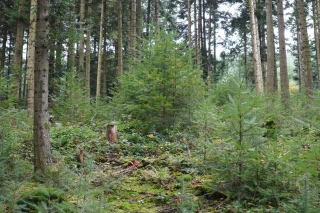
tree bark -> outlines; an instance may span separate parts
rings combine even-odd
[[[256,90],[258,94],[262,95],[264,94],[263,85],[262,70],[261,63],[260,48],[258,30],[257,17],[256,19],[255,11],[256,5],[255,0],[249,0],[250,21],[251,31],[252,43],[252,47],[254,64],[254,68],[255,82]]]
[[[6,27],[8,26],[4,26],[4,29],[2,35],[2,45],[0,59],[0,70],[3,70],[5,66],[6,58],[6,54],[5,56],[6,52],[7,36],[7,29]],[[4,76],[5,76],[4,72],[3,75]]]
[[[274,33],[273,27],[272,8],[272,0],[266,0],[266,13],[267,33],[267,62],[266,83],[266,93],[270,95],[273,95],[276,90],[275,83],[275,68],[276,70],[275,61],[275,54]]]
[[[96,105],[98,105],[100,100],[101,90],[101,68],[102,62],[103,50],[102,45],[103,37],[103,33],[104,15],[104,1],[106,0],[102,0],[101,9],[100,29],[99,42],[98,62],[97,74],[97,78],[96,95]]]
[[[123,61],[122,46],[123,48],[122,39],[123,36],[122,31],[123,31],[122,26],[122,0],[118,0],[118,47],[117,51],[118,53],[118,70],[117,74],[118,78],[122,75],[123,71]],[[148,30],[148,25],[147,28]]]
[[[141,57],[141,47],[142,29],[142,7],[141,0],[137,0],[136,5],[136,44],[136,56],[139,60]]]
[[[147,20],[146,33],[146,37],[148,40],[149,36],[150,27],[151,15],[151,0],[148,0],[147,5]]]
[[[318,73],[317,71],[318,78],[318,89],[320,89],[320,0],[315,0],[316,2],[316,14],[317,30],[317,46],[319,50],[317,56]]]
[[[277,6],[278,26],[279,45],[280,63],[280,77],[281,95],[281,99],[285,106],[289,106],[289,99],[290,95],[289,90],[289,81],[287,67],[286,45],[285,42],[285,26],[284,22],[283,5],[283,0],[277,0]]]
[[[18,19],[16,33],[16,39],[14,53],[13,65],[14,71],[13,79],[13,83],[16,100],[19,100],[21,93],[21,85],[22,65],[22,56],[23,48],[24,28],[24,22],[23,18],[25,11],[25,6],[24,8],[25,0],[20,0],[19,3]]]
[[[188,27],[188,44],[189,48],[192,48],[192,44],[191,31],[191,5],[190,0],[187,0],[187,4],[188,10],[187,8],[188,14],[187,13]]]
[[[49,4],[49,0],[38,0],[37,17],[37,27],[35,47],[35,93],[34,116],[34,130],[33,134],[34,140],[34,172],[39,172],[45,175],[48,165],[51,161],[50,142],[49,135],[49,123],[48,100],[48,72],[49,68],[48,55],[48,22]]]
[[[36,35],[37,7],[37,0],[31,0],[30,15],[30,25],[29,29],[28,48],[28,54],[27,59],[28,57],[27,68],[27,107],[29,116],[33,118],[34,110],[34,76],[35,56],[35,43]]]
[[[91,30],[88,26],[86,38],[86,83],[87,97],[89,104],[90,102],[90,95],[91,97],[90,88],[90,77],[91,69],[90,71],[91,63]],[[92,12],[91,6],[92,2],[92,0],[89,0],[88,13],[87,20],[90,19]]]
[[[301,46],[303,57],[303,62],[305,77],[305,89],[306,95],[308,99],[313,99],[313,79],[311,63],[311,56],[309,42],[307,30],[306,14],[304,4],[305,4],[303,0],[297,0],[297,4],[298,16],[299,24],[301,35],[301,42],[302,40]]]
[[[84,60],[84,30],[83,28],[85,20],[85,0],[81,0],[80,3],[80,23],[79,28],[80,26],[80,31],[79,50],[79,62],[78,71],[80,75],[82,78],[83,80],[85,77]]]

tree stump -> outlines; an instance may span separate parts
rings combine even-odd
[[[107,125],[106,134],[107,141],[109,141],[111,143],[117,142],[118,138],[117,137],[117,125],[115,124],[111,124],[113,123]]]

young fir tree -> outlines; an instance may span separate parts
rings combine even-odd
[[[155,130],[156,131],[164,131],[175,125],[183,124],[187,125],[191,118],[193,110],[199,101],[197,100],[201,95],[204,83],[201,80],[201,71],[194,67],[190,59],[189,48],[184,44],[175,42],[175,35],[171,33],[160,32],[143,45],[142,56],[143,60],[134,67],[120,78],[120,85],[117,92],[114,97],[113,103],[118,114],[130,115],[133,119],[141,121],[147,127],[147,131]]]

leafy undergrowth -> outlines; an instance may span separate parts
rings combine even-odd
[[[172,133],[165,137],[155,133],[143,134],[120,126],[118,143],[107,143],[102,125],[78,126],[62,126],[58,124],[51,128],[51,140],[54,163],[50,168],[45,179],[32,173],[31,141],[27,126],[17,127],[15,131],[1,136],[17,143],[11,145],[8,156],[3,150],[1,157],[3,180],[0,184],[3,193],[0,196],[0,212],[98,212],[131,213],[216,212],[316,212],[320,205],[317,190],[318,169],[320,165],[318,157],[320,148],[317,137],[318,133],[315,128],[303,129],[282,128],[277,134],[277,140],[266,137],[260,147],[237,147],[230,136],[223,138],[211,138],[205,145],[198,139],[178,133]],[[84,162],[79,161],[78,150],[82,150],[84,154]],[[14,138],[15,132],[25,137]]]

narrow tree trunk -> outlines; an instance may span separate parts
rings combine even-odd
[[[203,5],[202,12],[202,19],[203,23],[202,27],[203,27],[202,33],[203,43],[202,49],[201,53],[202,51],[204,70],[203,69],[204,77],[206,80],[208,76],[208,64],[207,47],[207,43],[206,26],[206,17],[205,4],[205,0],[203,0],[202,5]]]
[[[317,57],[318,73],[317,71],[318,79],[318,89],[320,89],[320,0],[316,0],[316,16],[317,22],[316,20],[317,24],[317,33],[318,37],[317,38],[317,46],[319,50],[317,56]]]
[[[216,8],[214,8],[213,15],[213,82],[216,82],[218,78],[217,69],[217,50],[216,33],[217,26],[216,21]]]
[[[100,27],[99,44],[98,62],[97,74],[97,78],[96,95],[96,105],[100,104],[99,103],[101,92],[101,68],[102,62],[103,50],[102,46],[103,34],[104,14],[104,1],[106,0],[102,0],[101,9],[101,14]]]
[[[83,80],[85,75],[84,62],[84,30],[83,28],[85,20],[85,0],[81,0],[80,3],[80,26],[79,24],[80,29],[79,36],[80,34],[79,47],[79,58],[78,71]]]
[[[198,54],[198,34],[197,30],[198,32],[197,23],[197,8],[196,4],[197,6],[196,0],[194,0],[194,31],[195,47],[195,60],[196,64],[199,64],[198,57],[199,59]]]
[[[210,5],[209,8],[209,20],[208,27],[209,25],[208,38],[208,53],[207,64],[208,62],[207,67],[207,74],[208,84],[210,84],[212,80],[211,73],[211,59],[212,61],[211,57],[212,53],[211,55],[211,44],[212,28],[212,13],[213,13],[212,9],[212,5]]]
[[[13,83],[15,90],[15,96],[17,100],[19,100],[21,93],[21,85],[22,65],[22,57],[23,47],[24,27],[24,23],[23,18],[25,10],[24,6],[25,0],[20,0],[19,3],[18,20],[16,32],[16,39],[14,53],[13,65],[14,71],[13,79]]]
[[[46,174],[47,166],[51,161],[50,141],[49,136],[49,124],[48,101],[48,73],[49,69],[48,58],[48,22],[49,4],[49,0],[38,0],[37,17],[37,25],[35,49],[35,93],[34,116],[34,172],[39,172],[44,175]]]
[[[250,20],[251,29],[252,45],[253,54],[254,66],[255,84],[257,93],[261,95],[263,95],[264,91],[263,90],[263,81],[261,63],[260,50],[259,37],[258,32],[257,19],[255,14],[255,10],[256,6],[255,0],[249,0]]]
[[[266,84],[266,93],[270,95],[273,95],[276,90],[275,89],[275,68],[276,70],[275,61],[275,54],[274,33],[273,27],[272,8],[272,0],[266,0],[266,13],[267,33],[267,63]]]
[[[313,79],[311,63],[311,56],[309,42],[307,30],[306,14],[305,9],[305,4],[303,0],[297,0],[297,5],[298,15],[299,25],[301,33],[301,41],[302,41],[301,45],[303,57],[303,61],[305,77],[305,89],[306,95],[308,99],[313,99]]]
[[[289,90],[289,81],[287,67],[286,45],[285,42],[285,26],[284,22],[283,5],[283,1],[281,0],[277,0],[277,6],[278,26],[279,45],[280,61],[280,76],[281,96],[282,101],[286,107],[287,106],[289,105],[289,99],[290,95]]]
[[[7,47],[6,49],[7,39],[7,30],[5,25],[4,27],[5,29],[3,30],[2,37],[2,44],[0,59],[0,70],[3,70],[5,66],[6,58],[6,53]],[[3,76],[5,76],[4,74],[3,72]]]
[[[191,31],[191,5],[190,0],[187,0],[187,4],[188,10],[187,8],[188,12],[187,16],[188,24],[188,44],[189,48],[192,48],[192,44]]]
[[[137,0],[136,7],[136,44],[136,56],[139,60],[141,57],[141,46],[142,28],[142,5],[141,0]]]
[[[30,15],[30,25],[29,29],[28,48],[28,54],[27,59],[28,57],[27,68],[27,106],[29,117],[30,115],[33,119],[34,107],[34,76],[35,56],[35,43],[36,35],[37,7],[37,0],[31,0]]]
[[[91,30],[89,26],[87,30],[86,41],[86,83],[87,97],[89,104],[90,102],[90,93],[91,95],[90,88],[90,78],[91,70],[90,72],[91,62]],[[89,0],[88,12],[88,16],[87,19],[90,19],[92,12],[91,6],[92,2],[92,0]]]
[[[147,20],[146,33],[146,37],[148,40],[149,36],[150,27],[151,15],[151,0],[148,0],[147,5]]]
[[[123,48],[122,41],[122,30],[123,32],[122,25],[122,0],[118,0],[118,50],[117,48],[118,56],[118,72],[117,74],[119,78],[122,75],[123,71],[123,61],[122,46]],[[147,29],[149,28],[147,25]]]
[[[70,70],[74,68],[75,62],[75,56],[74,49],[75,43],[73,38],[69,38],[68,41],[68,49],[67,64],[67,68]],[[75,4],[74,0],[73,1],[73,6],[70,8],[72,16],[72,20],[70,21],[74,22],[75,20],[75,18],[73,14],[75,13]],[[74,30],[74,25],[75,24],[71,23],[71,28],[73,32]]]
[[[132,14],[132,1],[134,0],[129,0],[128,9],[128,14],[129,14],[127,26],[128,31],[127,36],[127,42],[128,40],[127,49],[128,47],[127,52],[127,59],[130,61],[132,54],[132,16],[131,18]]]
[[[199,65],[202,66],[201,53],[202,37],[201,38],[202,31],[202,15],[201,10],[202,6],[200,5],[202,5],[201,1],[203,0],[198,0],[198,36],[197,34],[198,39],[197,54],[198,58],[197,60]]]
[[[134,58],[135,58],[136,54],[136,0],[132,0],[131,11],[131,20],[132,18],[131,23],[131,55],[132,53],[131,57]]]
[[[160,27],[159,18],[159,5],[158,0],[154,0],[154,19],[155,29],[156,27],[155,31],[156,33],[158,32]]]

